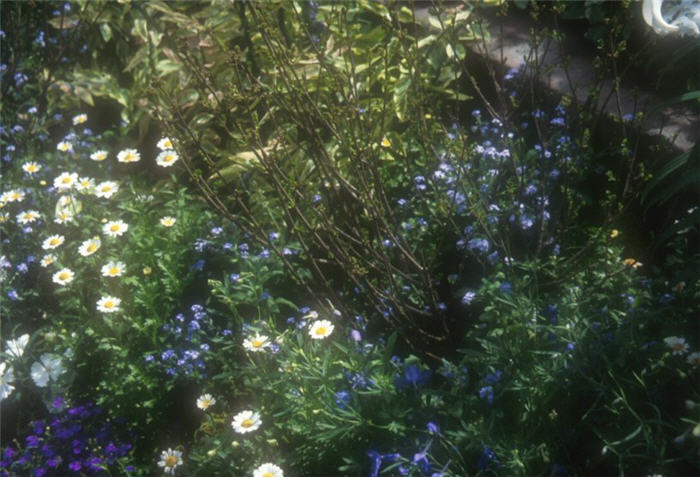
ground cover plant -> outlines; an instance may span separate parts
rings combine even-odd
[[[610,116],[597,86],[585,102],[540,88],[548,69],[537,46],[565,40],[565,21],[585,19],[599,86],[612,76],[620,90],[662,33],[684,33],[682,56],[697,50],[691,3],[611,5],[525,2],[465,4],[383,2],[149,2],[8,3],[2,5],[2,233],[1,475],[251,475],[256,476],[697,475],[700,429],[697,202],[697,147],[679,155],[670,144],[641,133],[652,108]],[[528,15],[542,27],[531,33],[532,53],[519,69],[511,69],[479,57],[508,15]],[[697,68],[675,61],[687,81],[679,99],[697,110]],[[626,45],[636,34],[647,39],[639,51]]]

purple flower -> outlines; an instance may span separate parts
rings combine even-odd
[[[77,461],[73,461],[69,464],[69,468],[74,471],[76,472],[80,471],[82,467],[81,462],[76,460]]]
[[[432,434],[439,434],[439,428],[437,424],[431,421],[427,423],[427,428],[429,433]]]
[[[350,337],[353,341],[358,342],[362,341],[362,337],[361,332],[355,329],[352,329],[350,333]]]
[[[463,296],[461,300],[461,303],[465,305],[470,305],[473,300],[476,296],[476,292],[472,291],[467,291]]]
[[[485,386],[479,389],[479,397],[482,399],[486,400],[489,405],[493,403],[494,396],[493,387],[491,386]]]
[[[489,242],[485,239],[474,238],[468,241],[467,246],[471,251],[476,252],[484,253],[488,252],[489,248]]]
[[[38,446],[40,442],[40,438],[38,436],[34,435],[30,435],[26,437],[27,446],[30,447],[36,447]]]
[[[420,370],[416,365],[410,365],[405,368],[403,376],[395,376],[395,385],[398,390],[411,386],[415,388],[425,385],[430,379],[432,375],[432,370]]]

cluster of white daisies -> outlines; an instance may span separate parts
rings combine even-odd
[[[258,412],[251,410],[243,410],[233,417],[231,424],[234,431],[241,434],[249,433],[258,429],[262,424],[262,419]],[[327,319],[318,320],[318,312],[312,311],[303,318],[315,320],[307,327],[310,338],[317,340],[327,338],[334,331],[334,325]],[[164,469],[165,473],[170,474],[174,473],[176,467],[183,464],[181,451],[170,449],[162,451],[158,465]],[[252,352],[262,352],[272,346],[272,342],[267,335],[256,334],[243,340],[243,345],[246,350]],[[253,477],[283,477],[283,469],[272,463],[264,463],[254,470]],[[209,393],[201,395],[195,403],[199,409],[206,411],[212,406],[216,404],[216,399]]]
[[[81,204],[72,194],[73,190],[83,194],[92,194],[99,198],[109,199],[119,191],[119,184],[114,181],[106,181],[96,184],[94,179],[89,177],[80,177],[76,172],[63,172],[54,179],[53,184],[56,190],[62,193],[57,202],[54,222],[61,224],[72,222],[75,216],[81,209]],[[43,267],[47,267],[57,261],[57,257],[52,251],[62,246],[66,238],[60,234],[52,234],[43,241],[42,247],[47,253],[42,258],[40,262]],[[179,158],[170,139],[165,137],[156,144],[161,151],[156,159],[156,163],[163,167],[172,166]],[[129,225],[122,220],[103,220],[102,232],[105,236],[113,238],[120,237],[128,231]],[[107,295],[101,297],[96,304],[97,310],[104,313],[112,313],[120,310],[121,299]],[[109,260],[101,268],[102,276],[111,278],[120,277],[127,267],[122,261]],[[84,258],[96,253],[102,245],[101,237],[95,236],[82,242],[77,251]],[[52,274],[53,282],[64,287],[74,280],[75,274],[70,268],[64,267]],[[22,202],[26,196],[22,190],[8,190],[0,195],[0,206],[13,202]],[[18,224],[27,225],[40,220],[41,214],[35,210],[25,210],[16,215]],[[123,163],[131,163],[141,161],[140,153],[134,149],[124,149],[117,154],[117,161]],[[26,174],[33,175],[41,170],[41,165],[35,162],[27,162],[22,167]],[[108,151],[100,150],[89,155],[92,160],[101,162],[107,159]],[[73,152],[73,144],[67,141],[60,141],[56,148],[62,152]],[[160,219],[161,226],[171,227],[177,222],[175,218],[167,216]],[[87,121],[87,115],[81,114],[73,118],[74,126]],[[41,185],[46,185],[45,181],[41,181]]]

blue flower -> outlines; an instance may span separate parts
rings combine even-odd
[[[484,470],[492,463],[500,467],[500,461],[496,455],[488,446],[484,445],[483,448],[483,452],[477,464],[478,470]]]
[[[432,370],[425,370],[421,371],[416,365],[408,365],[404,371],[404,376],[397,375],[395,378],[395,385],[398,390],[400,390],[410,386],[417,388],[428,383],[432,375]]]
[[[479,389],[479,397],[482,399],[486,400],[486,401],[490,406],[493,402],[494,396],[493,386],[485,386]]]
[[[498,370],[493,373],[487,373],[483,381],[487,384],[494,384],[500,381],[502,376],[502,371]]]
[[[465,305],[470,305],[473,300],[476,296],[476,292],[472,291],[467,291],[463,296],[461,300],[461,303]]]
[[[427,423],[427,428],[429,433],[432,434],[439,434],[439,428],[437,424],[431,421]]]

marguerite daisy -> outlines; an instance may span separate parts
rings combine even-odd
[[[206,411],[208,408],[216,403],[216,399],[209,394],[204,394],[198,398],[196,402],[197,407],[202,410]]]
[[[243,341],[243,345],[246,350],[256,352],[264,351],[264,349],[270,346],[270,342],[268,337],[264,335],[257,335],[252,338],[247,338]]]
[[[173,150],[165,150],[160,153],[156,158],[156,162],[158,166],[164,167],[168,167],[175,163],[179,158],[178,154]]]
[[[283,477],[283,472],[281,468],[271,463],[264,463],[254,470],[253,477]]]
[[[47,254],[42,258],[40,262],[41,266],[45,268],[47,267],[56,261],[56,256],[52,254]]]
[[[57,150],[61,151],[62,152],[72,152],[73,150],[73,146],[70,142],[64,141],[62,141],[57,144]]]
[[[93,188],[95,184],[94,179],[87,177],[82,177],[84,178],[79,178],[75,186],[78,191],[83,192],[89,192]]]
[[[29,174],[33,174],[39,172],[42,166],[35,162],[26,162],[22,167],[22,168],[25,172]]]
[[[101,245],[101,241],[97,236],[92,238],[84,241],[80,246],[78,250],[80,255],[86,257],[91,255],[97,251]]]
[[[159,140],[157,144],[157,147],[162,151],[173,149],[173,145],[172,141],[168,138],[167,137]]]
[[[54,249],[58,247],[64,243],[65,239],[62,235],[53,235],[44,240],[41,247],[45,250]]]
[[[73,125],[78,125],[86,122],[88,118],[87,114],[83,113],[77,115],[73,117]]]
[[[110,296],[104,296],[97,301],[97,310],[106,313],[110,313],[114,312],[119,311],[119,306],[122,301],[118,298]]]
[[[71,282],[74,278],[74,272],[67,268],[64,268],[53,274],[52,279],[54,283],[61,285],[65,285]]]
[[[95,189],[95,196],[103,198],[110,198],[118,191],[119,187],[117,183],[113,181],[106,181],[97,185]]]
[[[128,230],[128,224],[120,220],[116,221],[110,221],[106,223],[103,227],[103,233],[113,237],[120,236]]]
[[[664,341],[668,347],[672,349],[672,353],[675,355],[679,355],[684,353],[688,351],[689,347],[684,338],[680,337],[671,336],[664,339]]]
[[[24,199],[25,193],[18,189],[14,189],[16,190],[11,190],[7,191],[0,195],[0,203],[4,203],[3,204],[11,202],[16,202],[14,201],[20,202]]]
[[[158,465],[159,467],[163,467],[164,472],[167,474],[174,474],[176,467],[183,464],[182,456],[182,452],[177,450],[173,450],[168,447],[167,451],[162,451]]]
[[[39,212],[34,210],[30,210],[22,212],[17,215],[17,222],[21,224],[34,223],[40,216]]]
[[[334,329],[334,325],[330,321],[326,320],[321,320],[313,323],[309,328],[308,332],[312,339],[322,339],[327,337],[331,334]]]
[[[231,424],[235,432],[242,433],[248,433],[257,430],[261,426],[262,422],[258,413],[249,410],[245,410],[234,416]]]
[[[105,160],[106,159],[108,155],[107,151],[101,150],[94,152],[90,155],[90,159],[94,161],[100,162]]]
[[[54,218],[54,222],[59,224],[63,224],[71,222],[73,219],[73,215],[68,209],[58,210]]]
[[[117,277],[121,275],[125,269],[125,265],[121,262],[110,261],[100,269],[103,276],[108,277]]]
[[[118,161],[124,163],[138,162],[140,159],[140,154],[137,150],[133,149],[126,149],[119,152],[117,156]]]
[[[78,179],[78,173],[70,173],[64,172],[54,179],[54,187],[60,190],[66,190],[70,189],[74,186]]]
[[[692,365],[694,365],[700,367],[700,352],[692,352],[694,353],[690,353],[687,357],[687,362]]]
[[[176,220],[175,218],[169,216],[165,216],[160,219],[160,224],[166,227],[171,227],[175,224]]]

